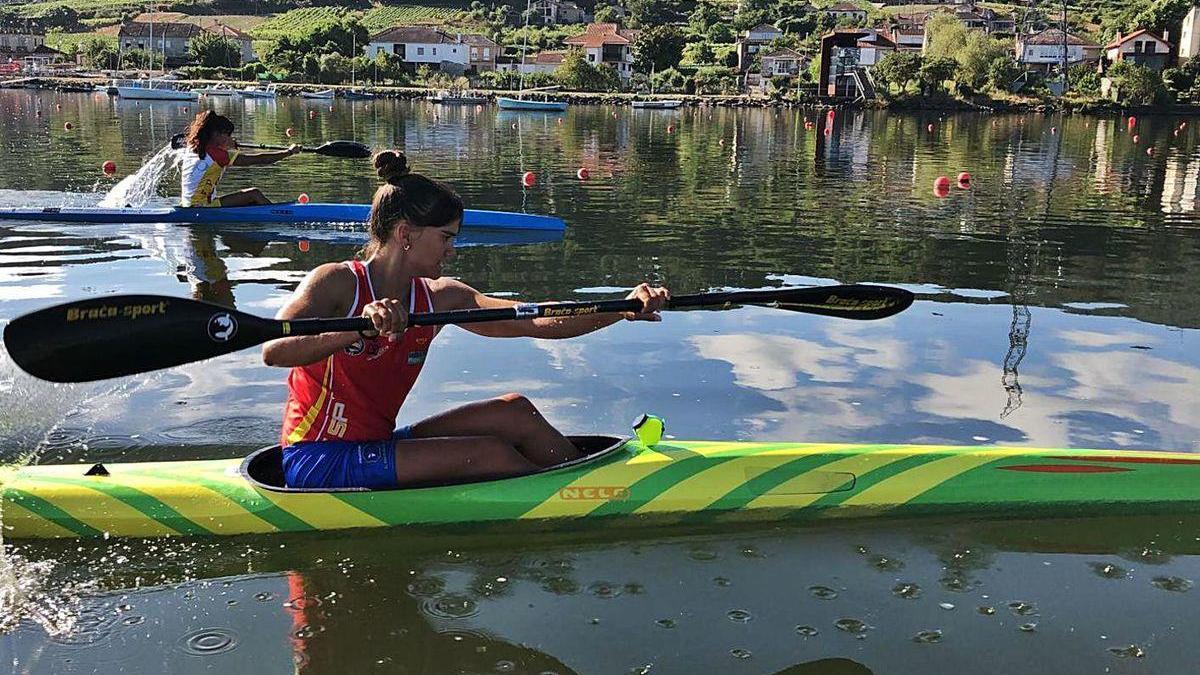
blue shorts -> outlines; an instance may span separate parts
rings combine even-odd
[[[395,463],[395,442],[412,438],[411,425],[395,430],[390,439],[374,441],[321,441],[301,442],[282,449],[282,466],[287,487],[306,489],[354,488],[391,489],[398,488]]]

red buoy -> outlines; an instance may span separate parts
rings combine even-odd
[[[1056,135],[1057,133],[1057,127],[1051,127],[1050,132],[1052,135]]]
[[[285,135],[289,138],[290,138],[294,137],[295,133],[295,132],[294,128],[290,127],[288,127],[285,131]]]
[[[590,173],[586,167],[582,167],[577,170],[576,175],[579,180],[586,180],[590,177]]]
[[[673,125],[668,125],[666,128],[666,132],[669,134],[674,132],[675,130],[675,126]]]
[[[301,239],[298,243],[298,247],[299,251],[304,252],[308,252],[310,249],[310,244],[308,240]]]
[[[317,111],[313,110],[309,110],[309,118],[312,119],[316,119],[317,115]]]
[[[1135,126],[1137,121],[1135,116],[1129,116],[1127,120],[1127,125],[1130,127]]]
[[[117,168],[115,162],[111,160],[108,160],[102,163],[102,170],[104,174],[110,176],[116,173]]]
[[[949,189],[951,183],[948,177],[943,175],[936,178],[933,184],[935,188],[942,187]]]
[[[74,128],[72,123],[68,122],[66,122],[63,127],[65,131],[70,131]]]
[[[718,145],[722,147],[726,144],[725,143],[724,139],[719,139],[718,144]]]
[[[297,199],[298,203],[302,204],[308,204],[310,200],[309,196],[305,193],[301,193]]]
[[[933,123],[929,123],[928,125],[927,123],[927,130],[928,132],[932,132],[934,131],[934,127]]]
[[[1140,139],[1140,137],[1137,133],[1132,136],[1132,141],[1134,144],[1138,144]]]
[[[1146,149],[1146,153],[1149,157],[1150,156],[1154,155],[1155,151],[1155,147],[1149,147]]]
[[[971,180],[971,175],[967,172],[964,171],[959,173],[957,177],[957,181],[960,188],[966,189],[966,187],[969,187]]]
[[[524,172],[521,178],[521,184],[525,187],[533,187],[536,183],[536,176],[533,171]]]

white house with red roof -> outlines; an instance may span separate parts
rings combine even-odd
[[[1030,70],[1049,70],[1062,64],[1063,56],[1064,34],[1059,28],[1048,28],[1035,33],[1019,35],[1016,39],[1015,52],[1015,60]],[[1084,62],[1094,62],[1099,60],[1100,46],[1068,33],[1065,36],[1067,61],[1069,66]]]
[[[1172,45],[1165,36],[1159,37],[1143,28],[1127,35],[1118,34],[1114,40],[1104,47],[1106,59],[1111,63],[1126,61],[1138,64],[1160,72],[1172,63]]]
[[[632,77],[634,58],[632,47],[638,31],[620,29],[616,23],[594,23],[588,25],[584,33],[566,39],[564,43],[569,46],[582,49],[589,63],[595,66],[603,64],[613,67],[622,80]]]

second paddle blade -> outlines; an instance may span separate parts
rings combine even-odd
[[[101,297],[58,305],[18,317],[5,326],[4,343],[14,362],[31,375],[52,382],[87,382],[175,366],[243,349],[280,336],[279,323],[216,305],[179,298],[142,295]]]

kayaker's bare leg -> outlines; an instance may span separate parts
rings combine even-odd
[[[270,200],[257,188],[249,188],[224,195],[219,198],[221,207],[233,207],[263,205],[267,205],[271,204]]]
[[[573,443],[552,426],[526,397],[514,392],[491,399],[467,404],[422,420],[412,427],[413,438],[427,438],[457,436],[495,436],[508,443],[530,461],[543,468],[579,458],[582,454]]]
[[[527,474],[537,471],[539,467],[527,459],[506,442],[494,436],[457,436],[453,437],[419,438],[396,441],[396,473],[400,487],[412,487],[502,478]]]

